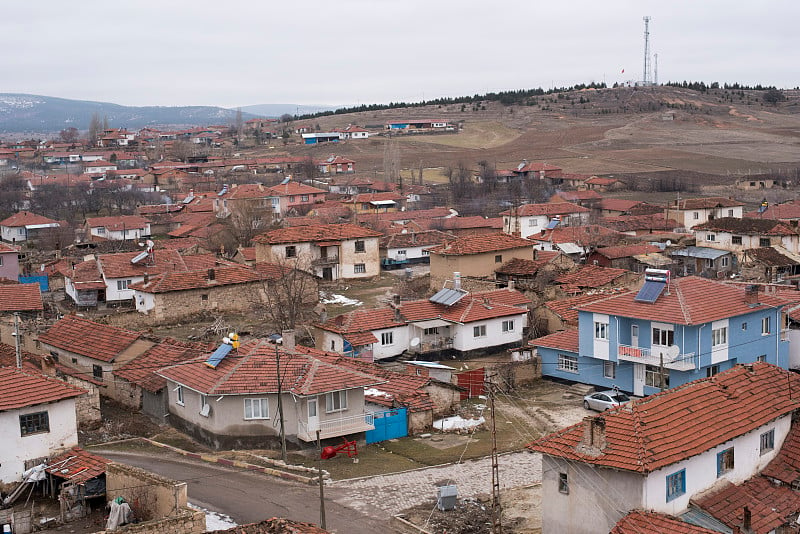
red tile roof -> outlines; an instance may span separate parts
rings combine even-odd
[[[78,447],[73,447],[63,453],[49,459],[45,471],[55,476],[66,480],[76,484],[81,484],[106,472],[106,465],[112,462],[111,460],[95,454],[86,451]]]
[[[39,284],[20,284],[0,285],[0,313],[7,312],[42,311],[43,305],[40,288]]]
[[[364,309],[359,309],[336,316],[323,323],[318,323],[315,325],[321,329],[343,334],[348,341],[357,345],[366,344],[366,343],[354,343],[354,340],[350,337],[360,333],[366,333],[375,330],[392,328],[405,325],[405,321],[402,318],[396,319],[394,309],[388,308]],[[362,336],[361,341],[368,339]],[[367,343],[374,343],[372,340]]]
[[[793,424],[779,452],[767,466],[761,471],[761,475],[779,480],[785,484],[790,485],[800,479],[800,424]]]
[[[574,272],[561,275],[554,280],[554,282],[563,286],[570,288],[596,288],[614,283],[619,278],[633,273],[625,269],[612,268],[593,265],[584,265]]]
[[[268,244],[291,243],[326,241],[334,241],[374,237],[380,237],[382,233],[355,225],[347,224],[330,224],[287,228],[279,229],[264,233],[253,238],[253,242]]]
[[[223,266],[199,270],[179,271],[166,272],[151,278],[148,282],[141,281],[128,286],[134,290],[152,294],[199,289],[206,289],[221,286],[258,282],[261,278],[260,274],[252,268],[242,265],[235,266]]]
[[[588,208],[569,202],[555,202],[551,203],[546,203],[526,204],[501,212],[500,215],[513,216],[535,216],[544,215],[548,216],[559,215],[565,215],[579,213],[586,213],[590,211]]]
[[[655,303],[636,302],[632,293],[609,297],[580,307],[581,310],[663,322],[687,325],[695,325],[775,307],[786,305],[786,300],[769,294],[758,293],[759,305],[749,305],[744,298],[745,288],[730,285],[698,277],[686,277],[672,280],[669,285],[669,292],[665,290]]]
[[[156,374],[159,368],[196,358],[200,354],[207,354],[215,349],[215,345],[211,343],[195,342],[185,342],[172,339],[164,339],[141,355],[114,371],[114,375],[137,385],[154,394],[166,386],[166,379]]]
[[[778,236],[797,235],[797,230],[793,228],[788,224],[784,222],[775,220],[758,218],[745,218],[725,217],[711,220],[705,223],[693,226],[694,231],[701,230],[727,232],[738,234],[753,235],[774,235]]]
[[[626,212],[635,207],[643,203],[644,202],[624,199],[604,198],[597,204],[597,208],[604,210]]]
[[[683,199],[671,203],[669,207],[671,209],[688,210],[717,208],[722,207],[731,207],[744,206],[744,203],[725,197],[704,197],[706,198]]]
[[[451,235],[437,230],[427,230],[429,231],[400,233],[389,235],[382,238],[380,244],[381,248],[402,248],[428,246],[438,245],[455,238]]]
[[[99,270],[97,260],[87,260],[76,265],[65,273],[65,277],[70,278],[75,288],[80,291],[101,289],[105,289],[106,285]]]
[[[378,192],[376,193],[364,193],[355,195],[349,202],[358,203],[368,203],[374,201],[398,201],[405,200],[406,196],[393,192]]]
[[[0,390],[0,411],[6,411],[40,404],[49,403],[80,396],[87,392],[82,389],[70,385],[60,380],[31,372],[9,367],[0,367],[0,382],[3,386]]]
[[[545,306],[565,321],[572,323],[577,325],[578,319],[578,307],[607,297],[608,294],[598,293],[592,294],[583,294],[572,297],[559,300],[555,300],[546,302]]]
[[[9,253],[18,253],[19,251],[19,247],[7,244],[0,242],[0,254]]]
[[[26,211],[21,211],[1,221],[0,222],[0,226],[13,227],[20,227],[28,225],[53,224],[58,224],[58,221]]]
[[[152,260],[146,259],[135,264],[131,263],[132,259],[139,255],[140,251],[126,253],[104,254],[98,256],[98,264],[105,278],[109,279],[144,276],[145,274],[154,275],[173,270],[182,271],[187,270],[187,266],[182,256],[175,250],[163,249],[165,250],[155,250],[152,255]]]
[[[643,215],[629,215],[614,217],[606,217],[599,219],[598,224],[619,232],[628,232],[644,230],[652,231],[654,230],[667,231],[671,231],[681,226],[678,222],[672,219],[666,219],[662,213],[657,214]]]
[[[537,260],[531,260],[518,258],[514,258],[505,263],[499,268],[495,270],[496,273],[517,276],[533,276],[544,266],[560,255],[559,251],[536,251]]]
[[[509,305],[487,297],[486,301],[481,297],[468,295],[451,306],[434,303],[428,300],[420,300],[401,303],[400,310],[402,315],[406,320],[413,322],[437,319],[463,324],[495,318],[523,314],[527,311],[515,305]]]
[[[530,240],[550,242],[555,244],[562,243],[575,243],[579,245],[592,245],[596,246],[611,245],[615,244],[624,237],[621,233],[612,230],[599,225],[587,225],[583,226],[556,227],[554,230],[544,230],[539,233],[529,236]]]
[[[546,436],[527,445],[530,449],[546,454],[601,467],[649,473],[697,455],[745,433],[752,431],[800,408],[800,377],[771,364],[758,362],[747,366],[740,365],[710,378],[701,379],[641,399],[598,417],[604,419],[607,446],[596,454],[587,454],[579,445],[583,437],[585,421]]]
[[[711,530],[682,521],[676,518],[653,512],[636,510],[629,513],[617,522],[609,534],[718,534],[716,530]]]
[[[646,244],[640,244],[636,245],[622,245],[597,248],[594,252],[609,259],[615,259],[631,257],[635,255],[652,253],[657,252],[661,252],[661,250],[658,246]]]
[[[430,249],[431,254],[450,255],[462,255],[479,254],[513,249],[526,248],[530,251],[531,259],[533,255],[533,243],[525,239],[502,233],[491,234],[487,234],[467,236],[455,239],[436,247]]]
[[[800,219],[800,204],[796,201],[791,201],[786,203],[770,205],[762,214],[757,211],[744,213],[744,217],[763,218],[777,220],[795,220]]]
[[[50,327],[47,331],[39,336],[39,341],[62,350],[106,362],[111,362],[140,337],[139,333],[134,332],[111,326],[98,323],[69,314]]]
[[[205,364],[208,354],[187,362],[161,369],[158,374],[168,379],[204,394],[223,395],[258,394],[277,393],[278,389],[276,369],[276,350],[281,352],[280,364],[284,391],[300,396],[314,395],[334,391],[364,387],[381,383],[381,379],[371,375],[333,365],[314,356],[326,354],[321,351],[298,346],[293,352],[262,340],[257,340],[244,345],[236,352],[231,352],[214,370]]]
[[[105,227],[107,230],[114,231],[141,229],[145,229],[149,223],[145,218],[134,215],[121,215],[117,216],[86,218],[86,224],[91,228]]]
[[[579,333],[577,329],[569,329],[557,332],[530,341],[529,345],[536,347],[544,347],[557,349],[577,353],[579,352]]]

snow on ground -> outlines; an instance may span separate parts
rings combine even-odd
[[[347,298],[346,296],[337,294],[328,294],[320,293],[321,303],[326,304],[338,304],[346,306],[361,306],[364,302],[353,299]]]
[[[233,521],[231,517],[217,512],[211,511],[195,505],[188,503],[188,507],[196,510],[203,511],[206,515],[206,530],[210,531],[227,529],[238,525]]]
[[[379,397],[385,397],[388,399],[392,399],[393,395],[384,391],[373,388],[365,388],[364,394],[368,396]]]
[[[454,416],[434,421],[433,426],[435,428],[443,431],[468,429],[476,427],[485,423],[485,419],[481,417],[477,419],[465,419],[459,416]]]

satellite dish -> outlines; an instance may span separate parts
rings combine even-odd
[[[672,360],[676,359],[680,354],[680,347],[676,345],[671,345],[667,348],[666,355],[667,357]]]
[[[666,240],[665,245],[668,247],[672,245],[672,244],[671,240],[667,239],[669,240]]]
[[[224,344],[231,344],[231,342],[230,338],[226,337],[223,337],[223,340],[222,340]]]
[[[410,340],[410,346],[412,347],[416,347],[420,344],[420,340],[418,337],[414,337],[414,338]]]

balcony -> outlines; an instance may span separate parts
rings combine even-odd
[[[310,442],[316,441],[316,431],[320,430],[320,438],[324,439],[346,435],[370,430],[374,430],[373,414],[369,413],[364,413],[356,415],[332,419],[328,419],[310,424],[304,421],[298,421],[298,438],[303,441]]]
[[[322,257],[317,258],[312,260],[312,265],[317,266],[339,265],[339,255],[330,255]]]
[[[699,364],[698,357],[693,353],[683,353],[671,354],[667,347],[658,347],[654,349],[627,345],[619,344],[617,354],[619,361],[625,361],[649,365],[658,366],[662,363],[662,354],[664,367],[678,371],[691,371],[699,368]]]

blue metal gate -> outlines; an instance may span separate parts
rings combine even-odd
[[[407,419],[407,408],[397,408],[399,409],[389,410],[382,412],[377,412],[373,414],[373,421],[375,429],[366,432],[366,443],[369,444],[407,436],[408,432]]]

